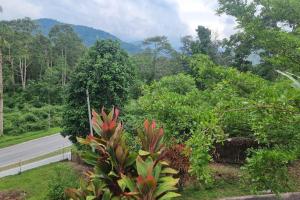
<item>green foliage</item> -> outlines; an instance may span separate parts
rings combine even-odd
[[[180,195],[171,191],[176,190],[176,185],[179,179],[175,179],[171,176],[177,173],[177,171],[169,167],[164,158],[163,152],[164,148],[163,139],[163,128],[156,128],[155,122],[150,123],[146,120],[144,123],[144,130],[139,132],[139,138],[141,142],[141,148],[138,154],[131,152],[125,142],[123,135],[123,128],[122,124],[118,122],[119,110],[114,108],[109,114],[106,114],[103,109],[100,116],[93,110],[93,127],[95,131],[95,135],[90,135],[85,138],[77,138],[82,145],[90,146],[89,150],[82,152],[82,156],[85,162],[93,166],[94,168],[93,172],[89,172],[88,180],[86,184],[83,183],[79,189],[67,189],[66,193],[68,197],[75,200],[88,199],[119,199],[123,198],[130,199],[170,199]]]
[[[81,60],[76,68],[68,85],[66,96],[66,105],[64,113],[63,128],[64,126],[63,134],[71,136],[71,141],[76,142],[76,136],[83,136],[89,133],[88,115],[86,97],[86,91],[88,88],[92,108],[111,107],[115,105],[122,107],[127,100],[131,86],[134,80],[134,74],[132,65],[126,52],[122,50],[117,42],[111,41],[106,41],[97,41],[95,45],[89,49],[88,53]]]
[[[78,187],[78,175],[71,170],[65,170],[65,167],[61,165],[59,165],[54,168],[54,172],[48,183],[48,188],[47,199],[52,200],[67,200],[67,197],[66,197],[64,192],[65,188],[72,187]]]
[[[295,73],[299,73],[299,63],[300,53],[299,49],[300,45],[299,32],[299,19],[300,3],[296,0],[289,0],[285,1],[277,0],[268,1],[264,0],[250,1],[239,0],[235,1],[229,0],[219,0],[218,14],[226,14],[235,17],[237,22],[237,27],[239,31],[235,34],[231,36],[229,40],[225,43],[229,51],[234,57],[234,66],[243,71],[250,70],[268,79],[274,79],[278,76],[274,70],[278,69]],[[249,55],[254,54],[260,56],[256,66],[251,65],[249,61]]]
[[[212,149],[213,141],[211,137],[207,137],[202,131],[196,131],[190,138],[187,142],[187,147],[191,149],[190,159],[191,167],[191,173],[196,176],[199,181],[204,184],[204,186],[208,187],[212,186],[213,180],[210,169],[209,170],[208,164],[212,161],[212,157],[210,155],[210,150]]]
[[[11,135],[19,135],[23,133],[34,131],[43,130],[53,127],[57,127],[60,126],[61,122],[62,107],[60,106],[47,105],[40,108],[34,107],[28,104],[23,107],[19,109],[5,109],[4,112],[5,117],[4,120],[4,134]]]
[[[265,80],[258,76],[250,73],[243,73],[233,68],[217,66],[205,55],[193,55],[189,63],[193,73],[193,77],[182,74],[163,78],[161,80],[143,88],[143,95],[137,101],[133,101],[126,106],[124,120],[130,124],[129,129],[131,129],[146,118],[153,118],[158,120],[158,122],[164,126],[168,143],[187,141],[188,148],[191,148],[191,154],[190,159],[192,172],[202,183],[206,183],[206,186],[211,186],[213,181],[208,169],[208,164],[211,160],[210,153],[213,149],[214,142],[219,142],[228,137],[245,137],[253,139],[262,144],[270,147],[276,145],[285,150],[297,150],[299,145],[300,138],[299,103],[300,92],[289,86],[288,82],[279,81],[275,83]]]
[[[144,51],[133,56],[133,60],[137,68],[138,76],[143,82],[150,83],[154,80],[158,80],[163,77],[185,71],[180,54],[175,51],[172,47],[168,40],[166,36],[155,36],[157,37],[146,38],[143,42]]]
[[[243,177],[247,186],[247,187],[251,186],[254,192],[258,192],[270,190],[275,193],[286,192],[290,190],[292,186],[290,180],[288,172],[288,164],[296,159],[295,155],[293,152],[278,150],[280,149],[259,149],[261,150],[254,151],[252,156],[247,159],[246,165],[242,168],[244,172],[244,176]]]

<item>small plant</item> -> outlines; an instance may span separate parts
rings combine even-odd
[[[292,152],[283,151],[275,149],[271,150],[260,149],[260,150],[255,151],[253,155],[247,159],[246,165],[242,167],[244,174],[244,178],[243,176],[244,181],[247,186],[251,186],[253,192],[258,192],[270,190],[275,193],[285,192],[291,190],[291,185],[290,178],[288,172],[288,164],[292,161],[296,159],[296,158]]]
[[[60,165],[55,168],[55,174],[51,178],[48,184],[48,192],[47,196],[49,200],[67,200],[67,199],[64,192],[65,188],[70,187],[76,187],[78,186],[77,181],[78,183],[78,177],[76,173],[72,170],[68,169],[65,169],[65,167],[61,165]]]
[[[190,165],[189,158],[189,153],[186,149],[185,145],[183,144],[177,144],[170,147],[165,150],[165,155],[167,160],[172,168],[176,169],[178,172],[179,173],[175,176],[179,177],[179,181],[178,185],[180,189],[182,189],[187,181],[188,181],[190,177],[189,172]]]
[[[210,154],[210,151],[212,147],[212,139],[208,136],[201,132],[195,132],[192,136],[187,142],[187,147],[191,149],[191,153],[190,158],[191,168],[190,170],[192,175],[193,175],[206,187],[211,187],[213,183],[213,179],[211,170],[210,170],[208,165],[212,160],[212,158]]]
[[[68,197],[74,200],[91,199],[99,199],[103,200],[110,199],[129,199],[152,200],[161,200],[179,196],[180,195],[172,191],[177,190],[176,185],[179,181],[172,176],[178,172],[170,167],[165,160],[163,140],[163,128],[156,128],[155,121],[150,124],[147,119],[144,123],[144,130],[139,132],[139,136],[141,143],[141,148],[138,153],[133,153],[126,144],[123,134],[123,127],[122,123],[118,122],[119,110],[114,108],[107,116],[103,109],[100,115],[93,110],[93,127],[95,131],[95,136],[90,135],[85,138],[77,138],[80,143],[89,146],[90,150],[82,152],[81,155],[85,162],[93,166],[94,170],[87,173],[88,178],[88,182],[82,182],[79,189],[67,189],[66,193]]]

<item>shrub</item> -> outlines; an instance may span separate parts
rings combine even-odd
[[[72,187],[77,187],[78,185],[78,174],[77,174],[69,167],[67,167],[62,165],[58,165],[55,169],[55,173],[51,178],[49,181],[48,186],[48,192],[47,196],[49,200],[67,200],[67,197],[66,197],[64,192],[65,188]]]
[[[242,168],[244,173],[244,180],[247,186],[251,185],[252,191],[257,192],[265,191],[270,190],[275,193],[285,192],[291,190],[291,183],[290,178],[288,172],[288,164],[292,161],[296,159],[295,154],[292,152],[275,149],[262,149],[255,151],[251,157],[247,159],[246,165]]]
[[[7,135],[16,135],[21,134],[27,132],[35,131],[44,130],[50,127],[55,127],[60,126],[61,122],[61,106],[46,105],[40,108],[33,107],[29,105],[24,105],[23,109],[13,109],[9,112],[3,114],[5,115],[4,122],[4,133]],[[48,117],[50,112],[50,118]]]
[[[165,152],[166,159],[171,167],[177,170],[178,172],[179,173],[175,176],[179,177],[179,181],[178,184],[180,189],[182,189],[190,178],[189,171],[190,166],[189,157],[189,151],[187,151],[185,145],[181,144],[177,144],[166,149]]]
[[[191,77],[187,75],[181,74],[163,78],[159,81],[154,83],[147,87],[145,87],[143,91],[144,95],[136,101],[131,101],[125,108],[125,115],[123,118],[126,123],[127,129],[133,132],[135,127],[137,127],[147,118],[157,119],[155,120],[164,127],[166,140],[171,142],[170,138],[175,138],[178,142],[182,142],[188,139],[191,134],[191,131],[195,129],[205,117],[205,113],[211,108],[208,103],[197,89],[195,83]],[[191,84],[185,84],[181,81],[186,81]]]
[[[212,138],[208,137],[202,132],[197,132],[192,135],[192,136],[187,142],[187,147],[191,149],[190,161],[191,167],[191,172],[205,187],[209,187],[212,186],[213,182],[213,177],[208,165],[212,160],[212,158],[210,154],[212,147],[213,142]]]
[[[123,128],[122,124],[118,122],[119,111],[115,108],[107,115],[102,109],[101,116],[93,111],[93,127],[95,131],[95,136],[90,135],[85,138],[77,138],[81,144],[89,146],[90,150],[82,152],[82,156],[86,162],[94,167],[94,171],[88,173],[89,176],[86,184],[82,184],[79,189],[67,189],[66,193],[68,197],[75,200],[88,199],[116,199],[120,198],[135,199],[169,199],[180,195],[171,191],[176,190],[175,184],[179,181],[171,176],[177,173],[175,170],[169,167],[165,160],[163,152],[164,147],[163,140],[163,128],[156,128],[155,122],[150,123],[146,120],[144,123],[144,130],[139,132],[139,136],[141,143],[141,148],[138,154],[130,151],[123,138]]]

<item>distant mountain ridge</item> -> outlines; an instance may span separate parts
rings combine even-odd
[[[71,25],[74,30],[74,31],[80,38],[87,47],[91,46],[95,43],[97,39],[110,39],[119,41],[123,49],[130,53],[136,53],[142,50],[141,49],[138,45],[136,45],[131,43],[125,42],[121,40],[115,36],[109,33],[102,30],[96,29],[89,27],[80,25],[68,24]],[[41,31],[44,35],[48,35],[52,27],[58,24],[67,24],[53,19],[43,18],[42,18],[40,19],[35,20],[36,22],[39,26]]]

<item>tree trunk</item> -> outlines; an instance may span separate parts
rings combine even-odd
[[[2,69],[3,60],[2,59],[2,51],[0,48],[0,136],[3,135],[3,84]]]
[[[29,65],[27,62],[26,56],[24,59],[24,62],[22,58],[19,59],[19,63],[20,73],[21,79],[22,89],[25,90],[26,88],[27,71],[27,69]]]
[[[12,58],[10,46],[9,48],[9,56],[8,57],[11,68],[11,80],[13,87],[13,91],[15,88],[15,82],[14,67],[14,59]]]

